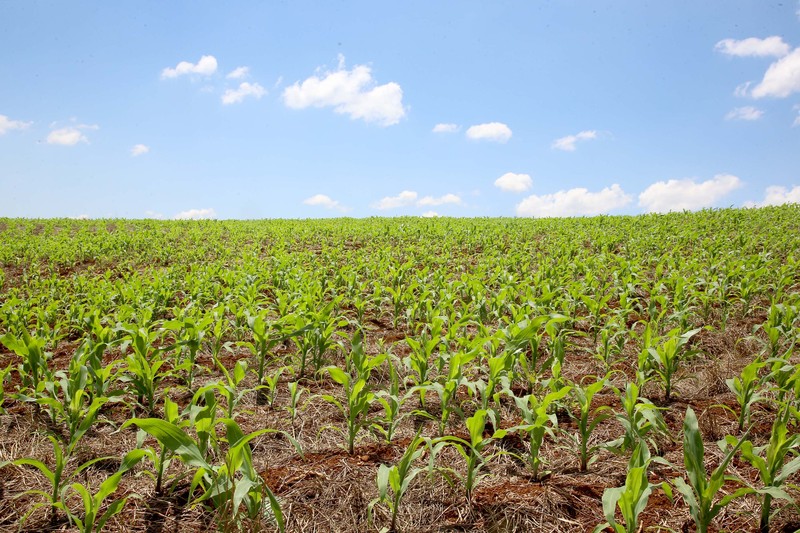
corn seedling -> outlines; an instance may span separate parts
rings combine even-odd
[[[101,514],[102,508],[106,501],[117,489],[123,475],[140,461],[144,454],[139,450],[133,450],[123,458],[120,468],[113,474],[104,480],[93,495],[89,488],[80,483],[75,482],[65,487],[61,496],[62,503],[59,507],[66,513],[70,523],[75,525],[80,533],[99,533],[103,528],[108,520],[122,511],[128,498],[123,498],[112,501]],[[63,503],[66,499],[67,494],[70,490],[74,491],[81,499],[83,506],[83,515],[75,514]]]
[[[412,388],[403,395],[400,390],[400,380],[397,372],[396,367],[391,358],[387,358],[389,370],[389,386],[387,390],[382,390],[376,391],[375,400],[380,403],[383,409],[383,416],[374,420],[372,427],[383,436],[385,441],[390,443],[400,422],[411,413],[401,414],[401,409],[403,405],[412,395],[416,393],[416,389]]]
[[[528,453],[524,460],[531,471],[531,475],[534,480],[538,480],[544,473],[540,471],[541,465],[540,451],[546,435],[555,438],[554,430],[557,426],[557,416],[551,412],[551,406],[558,403],[571,391],[571,387],[564,387],[560,390],[547,394],[541,401],[533,395],[528,395],[513,398],[522,417],[524,423],[507,430],[499,430],[495,432],[493,438],[502,438],[509,432],[521,431],[527,434],[529,439]]]
[[[487,411],[479,410],[465,421],[470,437],[470,442],[455,436],[445,436],[430,441],[432,445],[429,466],[430,471],[434,470],[434,459],[445,446],[453,446],[466,462],[466,472],[462,475],[452,468],[442,467],[438,468],[450,485],[454,485],[454,480],[459,480],[462,484],[465,492],[466,500],[471,504],[473,491],[477,483],[487,474],[481,473],[481,469],[491,457],[484,456],[484,451],[495,437],[483,437],[487,416]]]
[[[414,462],[420,458],[425,450],[419,447],[427,442],[417,434],[409,444],[398,463],[390,467],[384,464],[379,465],[377,476],[378,497],[370,502],[368,506],[368,513],[371,520],[375,504],[379,503],[385,505],[391,513],[391,521],[388,531],[397,531],[397,517],[402,499],[413,479],[425,469],[413,467]]]
[[[592,409],[592,403],[595,395],[607,386],[606,378],[593,381],[586,386],[577,383],[573,384],[572,391],[574,400],[578,407],[578,414],[576,418],[578,429],[578,434],[575,438],[578,450],[579,468],[581,472],[586,471],[589,465],[598,458],[597,452],[605,447],[601,445],[591,445],[592,434],[598,425],[613,416],[608,406],[602,406]]]
[[[355,441],[359,431],[364,427],[368,427],[371,423],[367,416],[375,395],[370,389],[366,381],[362,378],[353,378],[338,367],[332,366],[327,369],[329,374],[334,381],[342,386],[345,397],[344,403],[328,393],[320,396],[326,401],[336,406],[345,418],[346,427],[343,432],[345,436],[347,451],[351,456],[354,452]],[[327,426],[325,428],[342,431],[339,427]]]
[[[704,462],[704,447],[696,416],[690,406],[686,412],[683,428],[684,460],[689,483],[682,478],[675,478],[673,482],[674,487],[681,495],[689,507],[690,514],[696,525],[698,533],[706,533],[714,518],[733,500],[753,492],[748,487],[741,488],[717,500],[717,495],[725,482],[729,480],[739,482],[738,478],[725,475],[727,467],[744,441],[739,442],[727,452],[722,461],[712,472],[710,476],[706,473]]]
[[[734,437],[728,436],[726,440],[732,447],[741,446],[741,456],[747,461],[758,471],[762,487],[757,492],[761,495],[762,501],[759,529],[761,533],[768,533],[769,529],[771,503],[773,498],[785,499],[791,502],[793,498],[782,489],[790,476],[800,470],[800,456],[797,456],[800,448],[800,434],[795,432],[790,435],[788,422],[788,412],[778,414],[773,424],[769,441],[765,446],[756,447],[748,440],[741,442],[737,441]]]
[[[692,351],[685,352],[683,348],[691,339],[695,335],[699,332],[701,328],[697,328],[679,335],[679,329],[674,329],[668,333],[668,339],[659,346],[650,347],[648,350],[652,361],[652,368],[656,375],[659,377],[665,392],[665,399],[668,403],[671,399],[672,388],[675,381],[677,372],[680,365],[683,360],[696,352]]]
[[[744,367],[739,376],[725,380],[726,385],[735,395],[739,405],[738,422],[738,430],[742,431],[745,425],[749,423],[752,407],[756,403],[762,399],[762,395],[758,391],[761,384],[761,380],[758,375],[760,370],[766,363],[762,361],[756,360]]]
[[[636,383],[630,382],[625,385],[625,391],[615,390],[620,398],[622,408],[622,412],[616,414],[615,418],[623,426],[624,436],[615,441],[608,443],[608,448],[621,452],[634,449],[638,445],[648,445],[658,450],[656,437],[668,435],[668,430],[658,407],[646,398],[640,396],[640,388]]]
[[[605,489],[602,499],[603,512],[606,522],[597,526],[593,532],[598,533],[610,527],[616,533],[638,533],[641,529],[639,523],[639,516],[647,505],[651,491],[659,485],[648,482],[648,468],[651,460],[648,449],[644,443],[640,443],[634,450],[628,465],[625,484],[621,487]],[[622,524],[616,521],[616,511],[618,507],[624,520]]]

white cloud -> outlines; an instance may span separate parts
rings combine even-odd
[[[311,206],[319,206],[328,209],[334,209],[343,212],[349,211],[349,208],[342,205],[339,201],[331,199],[329,196],[322,194],[317,194],[304,200],[303,199],[303,204]]]
[[[585,140],[596,139],[598,133],[594,130],[584,130],[575,135],[569,135],[555,140],[552,144],[551,148],[567,151],[576,151],[576,142]]]
[[[245,66],[240,66],[242,67],[238,67],[226,75],[226,79],[241,79],[247,76],[249,72],[249,67]]]
[[[162,213],[150,210],[146,210],[148,211],[145,211],[144,218],[151,219],[163,220],[165,217]]]
[[[201,209],[190,209],[176,214],[173,218],[177,220],[192,220],[211,219],[216,218],[217,214],[213,208],[205,208]]]
[[[751,96],[755,98],[770,97],[786,97],[796,92],[800,92],[800,46],[789,54],[770,65],[761,82],[752,89]]]
[[[148,153],[150,149],[149,147],[143,144],[136,144],[131,148],[130,152],[133,157],[139,156]]]
[[[507,142],[512,136],[512,131],[506,124],[498,122],[493,122],[470,126],[466,132],[466,136],[470,139],[475,140],[485,140],[503,143]]]
[[[792,203],[800,203],[800,186],[794,186],[790,189],[783,186],[770,186],[766,188],[764,200],[760,202],[747,202],[743,205],[746,207],[753,207],[774,206]]]
[[[532,178],[527,174],[519,174],[508,172],[494,181],[494,185],[504,191],[509,192],[524,192],[532,187]]]
[[[793,110],[797,111],[798,113],[797,118],[796,116],[793,122],[793,127],[800,126],[800,104],[793,106]]]
[[[440,123],[435,125],[432,131],[435,133],[452,133],[456,132],[461,128],[457,124],[447,123]]]
[[[751,106],[747,106],[743,107],[735,108],[725,115],[725,120],[737,120],[754,121],[759,119],[764,115],[764,111]]]
[[[728,174],[719,174],[708,180],[699,183],[691,179],[660,181],[652,184],[639,195],[639,206],[644,207],[647,212],[664,212],[688,210],[695,210],[714,206],[717,201],[734,190],[743,186],[743,181],[736,176]]]
[[[411,205],[415,203],[418,197],[417,192],[405,190],[398,195],[393,197],[385,197],[372,205],[373,208],[381,210],[392,209]]]
[[[437,206],[447,204],[455,204],[457,205],[462,203],[461,198],[457,195],[449,193],[437,198],[430,196],[426,196],[418,200],[416,203],[417,206]]]
[[[726,39],[716,42],[715,49],[723,54],[740,57],[781,57],[789,53],[790,46],[782,40],[781,36],[772,36],[764,39],[754,38],[747,38],[742,40]]]
[[[96,130],[100,128],[96,125],[77,124],[79,125],[65,127],[54,130],[50,132],[46,140],[47,144],[53,144],[67,146],[73,146],[81,142],[88,143],[88,139],[83,133],[84,130]]]
[[[441,215],[436,212],[431,210],[424,213],[421,216],[425,218],[432,218],[441,217]]]
[[[446,205],[463,205],[462,198],[458,195],[452,193],[448,193],[438,197],[434,197],[429,195],[420,198],[418,193],[415,191],[404,190],[396,196],[385,197],[371,205],[372,208],[381,210],[394,209],[402,207],[414,206],[419,207],[428,207]]]
[[[215,73],[217,69],[217,61],[215,57],[211,55],[203,55],[196,64],[185,61],[179,62],[175,68],[168,67],[163,69],[161,75],[161,79],[174,78],[183,75],[196,74],[198,75],[209,76]]]
[[[600,215],[625,206],[632,200],[631,196],[625,193],[618,184],[614,184],[610,187],[607,187],[598,192],[591,192],[584,188],[577,188],[559,191],[554,194],[539,195],[532,195],[522,201],[516,208],[517,216],[543,217],[590,216]]]
[[[247,82],[242,82],[237,89],[227,89],[224,93],[221,98],[223,104],[228,105],[242,102],[246,97],[251,96],[258,99],[268,93],[260,84],[256,83],[251,84]]]
[[[301,83],[297,82],[285,89],[283,93],[284,104],[293,109],[302,109],[310,107],[332,107],[336,113],[347,114],[353,119],[362,119],[367,122],[375,122],[382,126],[388,126],[396,124],[407,114],[402,102],[403,92],[399,84],[391,82],[378,86],[372,76],[370,67],[363,65],[357,65],[350,70],[345,69],[344,56],[340,55],[338,69],[309,77]]]
[[[750,88],[753,82],[751,81],[747,81],[737,86],[734,91],[734,95],[737,97],[749,97]]]
[[[11,120],[5,115],[0,115],[0,135],[4,135],[7,131],[16,130],[22,130],[28,128],[31,124],[31,122],[26,122],[15,120]]]

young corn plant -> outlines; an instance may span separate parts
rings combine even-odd
[[[157,453],[153,448],[144,448],[144,438],[147,433],[143,430],[139,430],[137,434],[137,449],[142,450],[145,455],[153,464],[154,474],[145,470],[145,474],[154,479],[156,494],[161,495],[163,491],[164,472],[168,469],[172,457],[172,453],[165,445],[160,445],[160,449]],[[171,424],[177,425],[181,425],[181,418],[178,409],[178,405],[172,401],[169,397],[165,397],[164,402],[164,419]]]
[[[6,413],[4,405],[5,401],[5,384],[12,368],[9,364],[5,369],[0,369],[0,414],[4,414]]]
[[[672,483],[689,507],[690,514],[696,525],[697,533],[706,533],[713,520],[729,503],[738,498],[753,492],[750,488],[744,487],[717,500],[717,495],[725,482],[729,480],[741,482],[738,478],[724,475],[728,465],[744,442],[740,441],[728,450],[720,464],[708,476],[704,463],[704,447],[696,416],[692,408],[688,407],[686,413],[683,428],[684,462],[687,473],[688,483],[682,478],[675,478]]]
[[[629,450],[633,450],[639,445],[647,445],[658,451],[656,437],[668,435],[668,429],[658,407],[646,398],[640,396],[640,388],[635,382],[628,382],[624,390],[614,389],[620,398],[622,410],[614,416],[623,427],[624,435],[619,439],[608,443],[608,448],[619,453]]]
[[[466,471],[463,476],[451,468],[439,467],[438,469],[444,476],[446,481],[451,485],[456,481],[460,481],[463,486],[467,502],[472,504],[472,496],[475,486],[486,474],[481,472],[482,467],[493,457],[484,455],[485,450],[491,442],[495,440],[494,436],[488,437],[483,436],[487,418],[487,412],[483,410],[477,410],[474,415],[466,420],[466,425],[470,435],[470,442],[455,436],[446,436],[432,440],[429,467],[429,471],[435,470],[435,458],[445,446],[453,446],[466,462]]]
[[[607,378],[596,379],[587,385],[577,383],[573,384],[572,391],[574,400],[578,407],[578,414],[576,418],[578,433],[575,438],[578,450],[579,466],[579,471],[583,472],[587,470],[588,466],[598,458],[597,452],[605,447],[602,445],[591,445],[592,435],[599,424],[612,417],[609,406],[602,406],[592,409],[593,397],[607,386]]]
[[[161,368],[166,362],[162,354],[170,348],[156,347],[155,342],[160,336],[160,332],[156,330],[151,331],[142,327],[130,326],[124,329],[128,334],[122,345],[123,352],[129,344],[134,351],[126,357],[124,370],[128,372],[119,379],[125,383],[130,383],[137,396],[138,403],[149,413],[153,413],[155,409],[157,391],[159,383],[168,376],[170,372],[162,372]]]
[[[191,390],[193,386],[194,376],[196,368],[196,357],[207,331],[212,323],[213,317],[210,313],[199,319],[188,317],[184,317],[179,319],[168,321],[163,324],[164,329],[173,332],[176,338],[176,346],[181,347],[176,353],[176,367],[182,367],[187,370],[186,381],[187,386]],[[186,353],[188,357],[183,361],[181,356]]]
[[[769,441],[765,446],[756,447],[748,440],[740,443],[732,435],[725,438],[729,445],[735,446],[741,445],[741,457],[748,462],[758,471],[762,487],[758,492],[761,497],[761,509],[759,531],[765,533],[769,533],[770,511],[773,498],[783,499],[792,502],[793,498],[783,490],[790,476],[800,470],[800,457],[797,452],[800,447],[800,435],[795,431],[790,433],[788,410],[778,414],[773,424]]]
[[[38,403],[49,407],[53,424],[63,424],[66,430],[65,441],[69,455],[73,450],[82,436],[89,430],[96,420],[101,407],[109,400],[104,397],[96,397],[92,399],[87,389],[88,369],[75,358],[70,361],[69,373],[57,372],[55,376],[59,381],[45,381],[45,388],[49,394],[38,399]]]
[[[343,327],[348,324],[347,320],[334,315],[334,309],[342,297],[338,297],[325,305],[321,309],[308,312],[306,318],[306,327],[303,331],[303,342],[311,356],[311,362],[315,372],[321,372],[327,362],[326,353],[335,345],[334,336],[337,327]],[[304,368],[302,364],[299,376],[303,376]]]
[[[380,503],[387,507],[391,515],[390,525],[388,531],[392,532],[399,531],[397,527],[397,517],[402,499],[414,478],[426,469],[412,466],[425,452],[423,445],[427,445],[427,441],[418,434],[409,444],[399,462],[391,467],[384,464],[380,464],[377,476],[378,498],[372,500],[368,506],[368,512],[371,522],[375,505]],[[389,493],[391,488],[391,496]]]
[[[44,350],[46,343],[45,339],[30,335],[26,329],[22,329],[19,337],[8,332],[0,338],[0,343],[23,359],[18,368],[22,386],[20,393],[23,400],[34,402],[41,396],[44,390],[44,383],[53,377],[48,362],[52,355]],[[35,408],[38,412],[39,406],[35,403]]]
[[[486,411],[489,418],[494,427],[497,425],[497,412],[494,405],[499,404],[499,396],[510,389],[510,381],[509,374],[514,364],[514,360],[512,354],[506,351],[502,351],[499,355],[487,358],[486,365],[488,369],[487,381],[485,382],[481,379],[470,383],[469,386],[476,391],[480,401],[479,408]],[[499,386],[501,390],[497,390]]]
[[[220,419],[226,426],[226,437],[228,448],[221,465],[213,465],[208,462],[198,442],[190,437],[183,429],[165,420],[150,418],[144,419],[134,418],[127,421],[122,427],[134,425],[156,438],[162,446],[167,448],[186,465],[194,469],[190,491],[190,495],[199,489],[201,493],[192,504],[208,502],[221,513],[222,521],[228,520],[237,523],[242,518],[242,505],[248,518],[259,517],[263,505],[262,494],[266,493],[275,520],[279,530],[284,531],[285,525],[279,503],[273,494],[254,469],[249,442],[260,435],[277,432],[284,434],[302,455],[298,442],[284,433],[273,429],[264,429],[245,435],[232,419]]]
[[[648,468],[651,461],[649,451],[644,443],[639,443],[634,450],[628,465],[625,484],[621,487],[605,489],[602,499],[603,514],[607,521],[594,529],[595,533],[611,528],[616,533],[637,533],[641,530],[639,522],[639,516],[646,507],[653,489],[660,485],[650,483],[648,479]],[[617,507],[621,512],[623,523],[616,522],[616,512]]]
[[[298,413],[301,408],[300,404],[300,400],[305,390],[305,389],[300,386],[297,381],[288,382],[287,386],[289,391],[289,403],[286,408],[290,416],[290,424],[294,432],[294,426]]]
[[[289,316],[277,321],[269,322],[267,309],[253,316],[248,315],[247,322],[253,336],[253,342],[247,341],[239,341],[237,345],[246,347],[257,360],[256,373],[259,385],[264,384],[270,352],[277,346],[289,339],[301,334],[310,328],[306,324],[293,331],[289,331],[287,324],[296,317]],[[304,371],[304,366],[301,366],[301,377]]]
[[[334,426],[326,426],[326,428],[344,432],[346,447],[349,454],[353,455],[356,438],[360,430],[370,425],[371,421],[368,417],[370,407],[376,395],[371,391],[366,381],[362,378],[353,378],[337,366],[330,366],[327,370],[332,379],[342,386],[345,396],[344,403],[329,393],[320,396],[326,401],[336,406],[345,418],[346,426],[345,430]]]
[[[463,413],[460,406],[456,401],[457,392],[460,386],[467,383],[466,379],[463,377],[462,368],[463,354],[459,352],[452,355],[448,361],[448,372],[441,382],[437,381],[427,387],[438,395],[440,402],[440,409],[441,413],[438,420],[438,437],[444,436],[445,430],[453,413],[456,413],[459,417],[463,418]]]
[[[548,394],[540,400],[533,395],[528,395],[514,398],[517,407],[523,419],[523,424],[505,430],[500,428],[492,437],[502,438],[508,433],[518,431],[526,433],[529,439],[528,453],[524,460],[530,470],[533,480],[538,480],[547,473],[541,471],[541,460],[540,453],[545,436],[549,435],[551,438],[555,438],[554,430],[558,424],[556,415],[551,412],[551,406],[556,404],[569,394],[571,387],[564,387],[559,390]]]
[[[27,466],[35,468],[48,480],[50,487],[50,492],[34,489],[26,491],[22,495],[37,495],[42,497],[44,501],[35,503],[25,515],[20,519],[20,526],[29,518],[31,514],[39,508],[47,506],[51,521],[56,520],[58,510],[68,512],[63,503],[64,491],[68,486],[67,484],[85,470],[96,463],[110,459],[110,457],[101,457],[90,460],[77,467],[71,474],[67,475],[65,471],[73,449],[62,443],[51,435],[47,435],[53,447],[53,469],[49,468],[44,462],[33,458],[24,458],[11,461],[15,466]]]
[[[62,492],[60,508],[66,513],[70,523],[76,526],[81,533],[99,533],[103,528],[108,520],[122,511],[128,499],[127,497],[114,500],[107,506],[105,511],[101,512],[106,500],[116,491],[124,474],[138,463],[144,455],[142,450],[131,450],[123,459],[121,465],[116,473],[105,479],[93,495],[89,488],[79,482],[75,482],[65,487]],[[74,513],[64,503],[69,490],[75,492],[81,499],[83,506],[83,514]]]
[[[753,405],[760,401],[763,396],[758,392],[762,382],[759,376],[759,371],[767,364],[763,361],[756,360],[745,366],[739,376],[725,380],[726,385],[735,395],[739,405],[738,422],[738,429],[740,433],[749,422]]]
[[[241,359],[236,362],[231,372],[217,360],[217,367],[222,374],[223,379],[211,385],[214,388],[225,398],[227,406],[227,418],[234,419],[236,412],[236,408],[243,397],[255,389],[245,388],[239,389],[246,376],[247,372],[247,360]]]
[[[391,443],[397,429],[401,421],[411,413],[401,413],[402,406],[412,395],[416,393],[416,389],[413,388],[404,394],[400,391],[400,378],[397,372],[396,367],[391,358],[387,358],[389,370],[389,389],[376,391],[375,400],[380,403],[383,409],[383,416],[375,419],[372,425],[373,429],[382,435],[386,443]]]
[[[410,354],[402,360],[407,369],[413,373],[411,377],[413,383],[418,387],[420,404],[424,410],[425,407],[425,398],[426,386],[430,384],[429,375],[431,369],[430,365],[432,360],[434,350],[439,346],[441,339],[435,336],[429,336],[424,332],[418,340],[409,336],[404,339],[411,349]]]
[[[692,350],[687,351],[683,349],[695,334],[696,335],[702,328],[697,328],[679,335],[680,330],[676,328],[668,333],[668,339],[659,346],[652,346],[647,350],[651,358],[653,371],[659,377],[665,392],[665,399],[667,402],[671,401],[672,395],[672,390],[676,377],[677,372],[679,367],[684,360],[697,352]]]

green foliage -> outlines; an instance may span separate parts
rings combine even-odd
[[[681,495],[689,507],[690,513],[699,533],[705,533],[716,516],[733,500],[753,492],[751,488],[744,487],[717,500],[717,495],[725,482],[729,480],[739,482],[738,478],[725,475],[727,467],[743,442],[738,443],[727,452],[719,465],[708,475],[704,464],[705,458],[705,451],[696,416],[690,406],[686,412],[683,429],[684,461],[688,479],[688,483],[682,478],[675,478],[673,482],[675,488]]]
[[[377,476],[377,484],[379,496],[368,505],[368,511],[371,517],[374,506],[378,503],[385,504],[391,514],[391,522],[388,531],[397,531],[396,522],[401,501],[410,484],[417,475],[426,469],[412,466],[420,458],[425,450],[419,447],[427,442],[417,434],[406,448],[399,462],[391,467],[384,464],[379,465]]]
[[[597,526],[594,531],[599,532],[609,527],[616,533],[636,533],[640,531],[639,516],[646,506],[653,489],[659,486],[648,481],[648,468],[651,461],[649,451],[644,443],[640,443],[634,450],[628,465],[625,484],[621,487],[605,489],[602,499],[603,514],[607,521]],[[615,515],[618,507],[623,519],[622,523],[617,522]]]
[[[689,342],[693,336],[700,332],[700,327],[681,334],[679,329],[675,328],[667,334],[667,340],[660,345],[651,347],[648,349],[652,362],[652,368],[655,373],[660,379],[661,383],[664,388],[666,401],[670,401],[672,389],[678,369],[682,361],[694,353],[691,351],[685,352],[683,349]]]

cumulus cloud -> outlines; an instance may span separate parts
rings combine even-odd
[[[212,219],[216,218],[217,214],[213,208],[204,208],[200,209],[191,209],[177,213],[173,218],[177,220],[193,220]]]
[[[506,124],[498,122],[493,122],[470,126],[467,130],[466,133],[467,138],[474,140],[484,140],[502,143],[507,142],[512,136],[512,131]]]
[[[323,194],[317,194],[304,200],[303,199],[303,204],[311,206],[319,206],[328,209],[333,209],[344,212],[348,211],[349,209],[336,200],[334,200],[328,196]]]
[[[660,181],[652,184],[639,195],[639,205],[649,212],[664,212],[688,210],[695,210],[714,206],[717,201],[734,190],[743,186],[742,180],[736,176],[728,174],[720,174],[707,181],[697,182],[692,179],[671,179],[667,181]]]
[[[752,97],[757,99],[765,97],[776,97],[780,98],[787,97],[796,92],[800,92],[800,46],[789,54],[771,64],[760,83],[754,87],[750,93]]]
[[[800,204],[800,186],[794,186],[790,189],[783,186],[770,186],[766,188],[765,193],[764,200],[760,202],[747,202],[743,205],[746,207],[753,207],[774,206],[792,203]]]
[[[192,74],[205,76],[209,76],[215,73],[217,69],[217,61],[215,57],[211,55],[203,55],[196,64],[186,61],[179,62],[176,67],[172,68],[168,67],[163,69],[161,75],[162,79],[176,78],[183,75],[188,75]]]
[[[417,201],[418,193],[414,191],[403,190],[399,195],[391,197],[385,197],[373,204],[373,208],[381,210],[392,209],[412,205]]]
[[[323,72],[308,78],[301,83],[297,82],[285,89],[283,95],[284,104],[293,109],[332,107],[336,113],[349,115],[352,119],[359,119],[385,126],[397,124],[407,113],[402,101],[403,91],[399,84],[394,82],[378,85],[372,76],[370,67],[363,65],[357,65],[350,70],[345,69],[344,56],[340,55],[337,70]]]
[[[462,205],[462,198],[458,195],[450,193],[437,197],[428,195],[420,198],[419,194],[415,191],[404,190],[396,196],[388,196],[372,204],[371,207],[381,210],[393,209],[410,206],[427,207],[439,206],[448,204],[453,205]]]
[[[73,146],[81,142],[88,143],[88,138],[84,135],[83,131],[88,130],[96,130],[100,127],[96,125],[76,124],[78,125],[69,126],[53,130],[48,135],[46,141],[49,144],[68,146]]]
[[[461,128],[457,124],[447,123],[440,123],[435,125],[432,131],[435,133],[452,133],[456,132]]]
[[[725,120],[735,120],[754,121],[759,119],[764,115],[764,111],[751,106],[741,107],[735,108],[725,115]]]
[[[532,187],[532,178],[527,174],[519,174],[508,172],[503,175],[494,181],[494,185],[504,191],[509,192],[524,192]]]
[[[4,115],[0,115],[0,135],[4,135],[7,131],[18,130],[22,130],[28,128],[31,124],[31,122],[25,122],[17,120],[11,120],[8,116]]]
[[[144,218],[148,219],[152,219],[163,220],[165,217],[163,213],[158,212],[150,210],[146,210],[148,211],[145,211]]]
[[[223,104],[228,105],[242,102],[247,97],[252,97],[258,100],[268,92],[258,83],[254,83],[242,82],[237,89],[227,89],[223,94],[221,98]]]
[[[781,36],[772,36],[764,39],[754,38],[747,38],[742,40],[726,39],[716,42],[715,49],[723,54],[740,57],[781,57],[789,53],[790,46],[782,40]]]
[[[150,148],[147,146],[143,144],[136,144],[131,148],[130,152],[133,157],[143,155],[149,152]]]
[[[569,135],[555,140],[552,144],[552,148],[567,151],[576,151],[576,143],[579,141],[588,140],[597,138],[597,132],[594,130],[584,130],[575,135]]]
[[[540,195],[531,195],[516,206],[517,216],[537,217],[596,216],[623,207],[631,202],[632,198],[616,183],[597,192],[592,192],[584,188],[577,188],[559,191],[553,194]]]
[[[432,211],[427,211],[421,215],[422,217],[427,218],[432,218],[441,217],[441,215],[436,212],[431,210]]]
[[[418,200],[416,203],[417,206],[437,206],[447,204],[455,204],[457,205],[462,203],[460,196],[450,193],[448,193],[440,197],[426,196]]]
[[[244,78],[248,75],[249,71],[249,67],[245,66],[240,66],[242,67],[238,67],[226,75],[226,79],[240,79]]]

